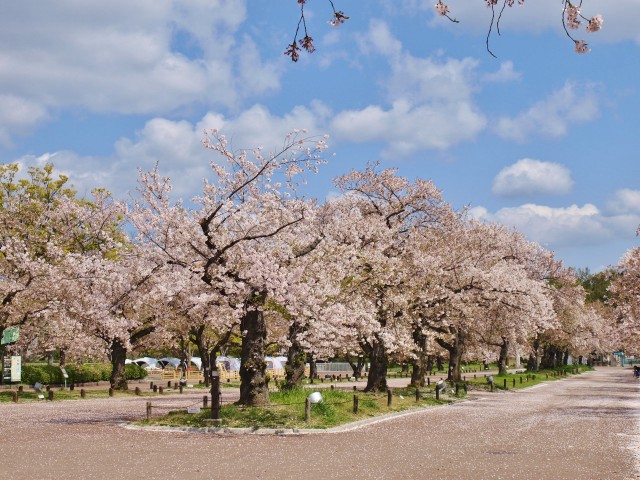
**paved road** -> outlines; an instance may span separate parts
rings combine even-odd
[[[117,423],[143,415],[145,398],[134,398],[45,403],[0,404],[0,479],[114,479],[135,477],[149,479],[302,479],[309,480],[350,479],[628,479],[640,479],[640,386],[627,369],[600,367],[597,371],[515,392],[486,393],[473,401],[411,414],[343,433],[291,436],[230,436],[126,430]],[[163,398],[163,402],[186,403],[187,395],[180,398]]]

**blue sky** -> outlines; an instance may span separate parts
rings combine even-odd
[[[309,194],[323,199],[333,191],[331,178],[376,160],[408,177],[431,178],[455,207],[469,206],[474,216],[511,225],[553,251],[570,266],[599,269],[616,263],[625,250],[639,244],[634,232],[640,223],[640,183],[638,119],[640,108],[640,28],[639,0],[583,0],[584,16],[604,15],[602,32],[571,32],[593,48],[588,55],[577,55],[562,28],[560,0],[532,0],[504,11],[500,32],[489,39],[495,59],[484,48],[491,14],[482,0],[450,0],[449,6],[459,25],[434,14],[434,0],[333,0],[351,19],[336,29],[327,24],[332,12],[327,0],[309,0],[305,11],[310,34],[318,50],[295,64],[282,54],[292,38],[300,14],[295,0],[151,0],[96,2],[26,0],[5,5],[0,24],[0,161],[32,165],[52,161],[82,193],[104,185],[122,198],[136,188],[137,168],[150,169],[157,160],[162,172],[174,179],[176,193],[186,198],[196,195],[211,155],[200,146],[203,128],[220,128],[238,148],[276,148],[290,129],[305,128],[314,134],[329,133],[333,156],[318,176],[310,180]]]

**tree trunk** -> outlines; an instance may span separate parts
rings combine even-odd
[[[386,392],[387,388],[387,384],[386,379],[388,367],[388,359],[385,347],[384,342],[376,332],[372,345],[370,347],[368,354],[370,361],[370,368],[366,386],[363,392],[368,392],[372,391],[376,392]]]
[[[240,329],[242,334],[240,377],[241,379],[239,404],[249,406],[263,406],[269,404],[269,397],[266,376],[265,350],[267,333],[263,312],[255,309],[251,309],[246,312],[241,321]],[[263,306],[266,300],[266,294],[260,293],[255,300],[253,306],[258,307]]]
[[[461,360],[464,352],[466,336],[464,332],[460,330],[455,330],[453,340],[450,344],[440,339],[436,340],[442,347],[449,351],[450,359],[447,380],[455,382],[462,380],[461,371]]]
[[[532,352],[529,357],[527,365],[527,370],[533,372],[537,372],[539,369],[539,356],[540,340],[537,335],[534,339],[532,347]]]
[[[64,368],[66,365],[66,351],[63,349],[60,350],[59,364],[60,368]]]
[[[191,334],[200,354],[201,362],[201,367],[204,379],[205,386],[209,388],[210,382],[211,372],[210,353],[204,339],[204,326],[199,326],[201,327],[191,329]]]
[[[360,354],[355,362],[349,354],[345,354],[346,359],[353,371],[353,376],[356,380],[362,378],[362,372],[365,364],[364,357]]]
[[[411,385],[417,387],[425,387],[425,378],[428,368],[429,357],[426,352],[427,348],[427,336],[424,335],[421,328],[415,328],[412,334],[414,342],[416,346],[416,350],[415,352],[417,357],[413,362],[413,368],[411,378]]]
[[[317,376],[317,366],[316,359],[314,355],[310,355],[309,357],[310,369],[310,378],[312,382]]]
[[[500,346],[500,350],[498,364],[498,375],[507,375],[507,360],[510,341],[506,337],[502,337],[502,343]]]
[[[569,361],[570,355],[568,351],[564,351],[562,355],[562,365],[569,365]]]
[[[0,344],[0,384],[1,386],[4,382],[4,365],[5,345]],[[1,340],[4,334],[4,328],[0,326],[0,340]]]
[[[304,326],[299,324],[297,321],[293,321],[290,326],[289,330],[288,339],[290,343],[287,353],[287,362],[285,366],[285,381],[282,387],[286,389],[301,388],[305,372],[305,364],[306,354],[300,342],[300,334],[307,330]]]
[[[553,369],[557,367],[557,350],[554,346],[546,345],[543,350],[542,362],[541,363],[542,368],[549,369]]]
[[[126,349],[118,339],[113,339],[111,346],[111,355],[112,371],[110,379],[110,385],[113,390],[128,390],[125,367],[125,362],[127,353]]]
[[[429,372],[430,372],[434,370],[435,355],[429,355],[427,356],[426,371]]]
[[[444,370],[443,369],[443,359],[441,355],[439,354],[436,359],[437,367],[438,371]]]

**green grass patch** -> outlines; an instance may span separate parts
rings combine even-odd
[[[224,427],[257,428],[309,428],[324,429],[393,412],[399,412],[418,407],[422,408],[449,403],[456,399],[443,395],[441,400],[435,400],[433,389],[426,388],[416,403],[415,388],[393,389],[392,405],[387,407],[387,393],[370,393],[356,392],[337,389],[319,389],[324,399],[321,403],[311,404],[311,418],[309,422],[305,422],[305,398],[314,390],[306,389],[299,389],[270,393],[270,407],[241,407],[229,404],[222,406],[220,414],[221,420],[219,425]],[[196,427],[212,426],[206,420],[211,418],[211,409],[202,409],[200,413],[190,414],[183,410],[171,412],[165,416],[153,418],[149,421],[137,422],[141,425],[185,426]],[[358,394],[358,413],[353,413],[354,393]]]
[[[592,370],[592,368],[583,365],[579,366],[565,366],[556,370],[542,370],[534,373],[524,371],[517,373],[502,375],[493,375],[494,381],[494,390],[505,390],[505,384],[507,390],[511,390],[525,388],[533,386],[542,382],[556,380],[587,371]],[[465,375],[469,390],[490,390],[490,386],[487,381],[488,375],[482,374],[477,374],[475,379],[472,375]]]
[[[48,401],[48,397],[49,393],[45,390],[36,393],[32,388],[25,388],[22,392],[18,393],[18,402]],[[54,394],[53,401],[74,400],[82,400],[80,387],[73,390],[67,389],[64,390],[52,388]],[[108,389],[97,389],[85,390],[85,399],[109,398],[109,390]],[[0,390],[0,403],[6,403],[13,402],[13,394],[15,390]],[[113,397],[135,396],[135,389],[131,389],[126,391],[113,391]],[[153,396],[158,395],[148,392],[141,392],[140,396]],[[39,395],[43,395],[44,399],[39,398]]]

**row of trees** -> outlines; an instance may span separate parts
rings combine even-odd
[[[410,181],[374,164],[335,179],[340,195],[323,203],[300,196],[297,187],[323,163],[325,139],[306,138],[303,131],[291,134],[277,153],[231,151],[225,138],[214,130],[203,143],[219,157],[211,162],[212,180],[204,182],[202,193],[188,203],[171,197],[171,181],[156,170],[140,173],[139,199],[131,205],[116,200],[103,190],[96,190],[92,199],[77,199],[64,176],[54,177],[52,166],[30,170],[28,178],[18,179],[17,165],[4,165],[0,171],[2,239],[0,249],[0,332],[11,325],[21,325],[21,343],[43,351],[58,349],[68,358],[107,355],[113,365],[112,387],[126,389],[124,361],[131,352],[162,346],[185,350],[189,342],[197,346],[206,373],[215,367],[216,355],[234,339],[241,339],[241,404],[268,404],[265,349],[274,344],[288,356],[285,387],[300,386],[306,362],[337,356],[351,362],[358,376],[366,360],[370,365],[366,390],[385,390],[389,361],[413,363],[413,382],[420,385],[438,357],[448,355],[451,380],[459,379],[464,358],[498,358],[501,371],[506,368],[507,355],[516,349],[530,355],[530,369],[594,352],[609,351],[618,343],[619,319],[598,302],[585,303],[585,290],[576,275],[553,258],[553,254],[503,226],[470,220],[465,212],[452,209],[432,182],[420,179]],[[637,285],[619,284],[612,290],[620,301],[618,312],[628,321],[637,318]],[[630,252],[637,265],[639,252]],[[618,277],[627,283],[629,273]]]

